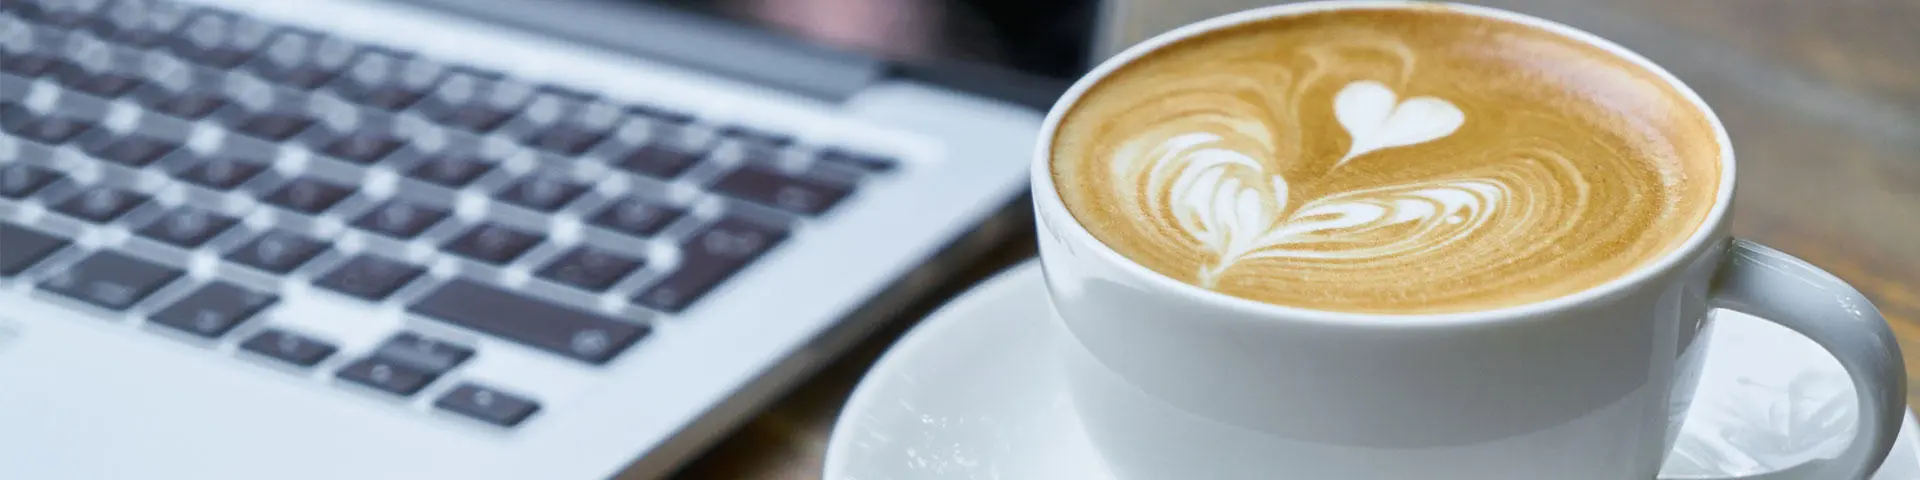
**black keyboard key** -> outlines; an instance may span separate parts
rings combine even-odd
[[[266,170],[267,166],[261,163],[221,157],[200,159],[190,166],[176,173],[175,177],[184,181],[214,190],[233,190]]]
[[[529,176],[500,192],[498,198],[508,203],[544,212],[555,212],[584,194],[589,187],[555,174],[536,174]]]
[[[274,141],[285,141],[310,127],[317,122],[313,119],[303,114],[274,112],[266,112],[252,115],[238,122],[236,130],[242,133]]]
[[[793,137],[786,134],[748,127],[735,125],[720,128],[717,133],[725,137],[734,139],[757,146],[779,148],[791,145],[794,141]]]
[[[38,23],[48,14],[46,5],[41,4],[39,0],[0,0],[0,11],[9,12],[23,20]]]
[[[50,72],[54,80],[71,90],[76,90],[108,98],[117,97],[144,83],[138,71],[142,58],[139,53],[116,51],[108,44],[88,34],[75,32],[66,36],[63,50],[70,63],[57,67]]]
[[[342,97],[355,102],[391,111],[405,109],[422,99],[447,71],[444,67],[412,55],[380,48],[366,48],[352,63],[344,75],[333,83],[333,87]]]
[[[62,83],[71,89],[106,98],[117,98],[130,92],[146,83],[141,79],[134,76],[110,72],[103,72],[88,74],[83,73],[69,76]]]
[[[115,2],[108,11],[113,27],[111,41],[125,45],[144,48],[156,47],[175,38],[170,34],[181,26],[198,9],[180,2],[120,0]]]
[[[510,79],[503,73],[470,67],[451,67],[436,89],[416,107],[432,121],[455,127],[471,127],[456,120],[470,113],[484,113],[489,120],[496,115],[512,115],[534,96],[534,88],[528,84]],[[508,120],[501,116],[499,123]]]
[[[703,153],[690,152],[670,147],[655,145],[647,145],[630,152],[615,163],[618,168],[634,173],[662,179],[668,179],[678,176],[700,161],[704,157]]]
[[[424,90],[410,89],[404,87],[391,85],[387,86],[372,87],[365,93],[353,98],[357,102],[367,105],[393,111],[398,111],[404,109],[418,101],[427,94]]]
[[[561,90],[551,89],[538,96],[525,108],[524,116],[541,127],[520,140],[533,147],[570,156],[577,156],[606,140],[628,118],[619,108],[611,104],[593,100],[589,97],[576,97],[583,94],[577,92],[565,93]]]
[[[40,230],[19,226],[9,222],[0,222],[0,244],[5,247],[0,249],[0,278],[16,276],[70,244],[69,240]]]
[[[304,90],[311,90],[334,79],[340,75],[354,55],[359,51],[359,47],[339,38],[330,37],[314,32],[295,29],[282,29],[278,34],[269,40],[256,61],[250,64],[257,75],[270,82]]]
[[[544,84],[535,88],[536,92],[540,95],[553,97],[564,102],[575,106],[587,104],[598,100],[598,96],[588,92],[550,84]]]
[[[358,228],[382,234],[399,239],[413,239],[450,216],[447,211],[423,206],[399,200],[392,200],[363,215],[352,224]]]
[[[494,168],[491,163],[468,156],[440,155],[425,159],[409,171],[408,176],[420,180],[449,188],[461,188],[471,184]]]
[[[182,42],[174,50],[179,56],[187,60],[223,69],[231,69],[245,62],[252,57],[252,52],[221,46],[189,46],[190,44]]]
[[[18,100],[0,100],[0,131],[12,132],[16,129],[26,129],[33,123],[40,120],[40,115],[46,115],[46,113],[41,113],[20,104]]]
[[[340,74],[340,70],[330,70],[304,65],[287,67],[282,71],[275,73],[273,77],[267,77],[267,81],[303,90],[313,90],[335,78]]]
[[[40,77],[71,68],[71,64],[55,56],[45,52],[29,51],[25,52],[9,52],[5,55],[0,55],[0,71],[22,77],[31,78]]]
[[[560,283],[595,292],[603,292],[634,272],[643,265],[643,261],[616,253],[591,247],[582,246],[574,249],[558,259],[550,263],[539,272],[540,277]]]
[[[676,220],[685,215],[685,210],[655,202],[638,198],[627,198],[606,207],[591,219],[591,224],[637,237],[647,237],[655,235]]]
[[[830,147],[818,152],[817,160],[823,164],[836,165],[869,172],[884,172],[891,171],[898,167],[898,161],[888,157],[835,147]]]
[[[508,77],[504,72],[471,66],[456,66],[449,69],[447,81],[452,81],[464,76],[466,80],[493,83],[505,81]],[[443,88],[447,85],[443,84]]]
[[[431,292],[409,307],[410,312],[495,336],[588,363],[604,364],[650,332],[647,326],[622,322],[598,314],[586,312],[463,279],[455,279]]]
[[[51,169],[33,165],[15,163],[0,166],[0,197],[17,200],[26,199],[64,177]]]
[[[313,177],[301,177],[288,182],[263,199],[267,203],[310,215],[323,213],[351,195],[352,191],[347,187]]]
[[[229,79],[225,72],[202,68],[162,52],[144,52],[117,64],[115,69],[135,76],[142,81],[142,87],[132,92],[130,99],[150,108],[156,104],[182,92],[224,93],[228,91],[225,85]]]
[[[74,196],[55,206],[53,210],[67,215],[97,223],[108,223],[148,202],[149,196],[109,187],[95,187]]]
[[[515,113],[511,110],[503,109],[480,103],[472,103],[450,108],[444,113],[437,115],[433,118],[441,124],[460,128],[477,133],[484,133],[493,131],[512,118]]]
[[[83,82],[91,77],[95,72],[103,67],[103,62],[95,60],[84,64],[69,61],[45,73],[44,77],[70,89],[75,84]],[[101,45],[91,38],[81,37],[68,40],[69,45],[64,49],[71,52],[90,50],[92,45]],[[103,57],[112,58],[108,55]]]
[[[225,282],[216,281],[200,288],[195,292],[154,314],[150,319],[152,323],[207,339],[215,339],[225,335],[241,323],[250,319],[279,301],[278,295],[251,290]]]
[[[328,245],[318,240],[283,230],[275,229],[264,234],[227,254],[226,258],[235,262],[275,274],[288,274],[328,249]]]
[[[38,0],[0,0],[0,12],[7,12],[12,13],[24,20],[32,21],[36,22],[47,14],[45,5],[40,4]]]
[[[725,218],[691,236],[681,244],[682,258],[676,270],[635,297],[634,301],[644,306],[669,312],[682,311],[786,238],[788,232],[734,218]]]
[[[0,128],[17,136],[43,143],[55,145],[63,144],[94,128],[92,123],[82,120],[56,115],[38,113],[19,105],[7,105],[0,108]]]
[[[442,250],[472,259],[496,265],[509,264],[543,240],[541,236],[509,227],[493,224],[483,224],[468,231],[444,245]]]
[[[81,22],[80,26],[100,38],[111,38],[117,34],[120,29],[137,24],[145,15],[144,5],[139,2],[117,1],[101,1],[105,6],[94,12],[85,20]]]
[[[139,235],[185,249],[199,248],[214,238],[238,224],[238,219],[195,207],[179,207],[155,220],[138,231]]]
[[[425,273],[424,269],[401,261],[370,254],[360,254],[315,281],[316,286],[371,302],[382,301]]]
[[[228,106],[231,102],[217,93],[210,91],[176,92],[147,106],[160,113],[190,120],[196,120],[204,118],[223,107]]]
[[[479,133],[490,132],[512,119],[533,95],[534,90],[526,84],[508,79],[501,73],[457,66],[445,78],[432,96],[422,102],[418,108],[429,118],[438,123]]]
[[[371,354],[372,357],[409,366],[420,371],[435,375],[441,375],[460,365],[475,355],[475,351],[469,347],[450,343],[431,338],[412,332],[402,332],[388,339]]]
[[[240,348],[246,351],[261,355],[303,368],[315,366],[338,351],[337,347],[329,343],[307,336],[280,329],[266,329],[241,344]]]
[[[746,165],[724,176],[712,186],[713,191],[796,213],[815,215],[823,213],[852,192],[852,186],[789,174],[773,168],[759,165]]]
[[[63,144],[92,129],[91,123],[74,119],[50,116],[16,130],[12,132],[24,138],[48,144]]]
[[[67,63],[51,72],[55,79],[64,84],[77,80],[81,80],[95,72],[110,69],[116,63],[137,65],[139,54],[122,55],[110,48],[109,44],[91,35],[61,27],[39,31],[43,35],[37,35],[42,50],[50,50],[45,47],[54,47],[53,53],[57,53],[65,59]],[[0,22],[0,30],[10,26]],[[0,52],[5,52],[5,48],[0,46]]]
[[[624,110],[630,115],[648,118],[654,121],[671,125],[680,126],[691,124],[695,119],[692,114],[651,106],[631,105]]]
[[[95,1],[91,2],[79,1],[54,1],[52,2],[42,2],[41,6],[23,8],[19,9],[22,18],[44,25],[59,27],[63,29],[68,29],[81,26],[93,18],[94,11],[106,2]],[[22,5],[33,5],[33,1],[26,1]]]
[[[379,132],[369,131],[361,131],[348,134],[332,141],[321,149],[322,153],[363,165],[370,165],[380,161],[404,146],[404,142],[394,136]]]
[[[272,32],[272,27],[250,17],[238,16],[207,10],[200,10],[198,15],[192,16],[165,45],[178,56],[187,60],[223,69],[230,69],[248,61],[263,44]]]
[[[534,134],[528,138],[526,144],[542,149],[571,156],[577,156],[583,154],[594,146],[606,140],[612,134],[611,130],[599,129],[566,123],[562,123],[550,127]]]
[[[338,378],[399,396],[410,396],[416,393],[435,380],[437,376],[394,362],[373,358],[365,358],[349,364],[336,374]]]
[[[89,148],[88,152],[94,156],[107,161],[133,168],[144,168],[180,147],[179,144],[139,134],[129,134],[99,144],[94,148]]]
[[[473,383],[462,383],[435,401],[434,405],[438,408],[463,415],[501,427],[515,427],[538,411],[541,407],[535,400],[507,393]]]
[[[61,271],[38,286],[42,290],[112,310],[126,310],[184,274],[181,270],[156,264],[114,251],[100,251]]]

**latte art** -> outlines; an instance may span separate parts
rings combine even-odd
[[[1346,85],[1335,98],[1335,113],[1340,124],[1350,133],[1350,150],[1336,165],[1343,164],[1357,156],[1378,149],[1422,143],[1452,134],[1464,121],[1464,115],[1458,108],[1444,100],[1431,97],[1419,97],[1396,103],[1396,96],[1387,86],[1373,81],[1360,81]]]
[[[1383,313],[1425,313],[1485,309],[1566,295],[1624,274],[1683,240],[1709,208],[1718,166],[1707,122],[1655,76],[1582,44],[1527,27],[1441,11],[1386,10],[1285,18],[1219,31],[1164,48],[1123,67],[1089,91],[1064,118],[1054,141],[1054,180],[1074,218],[1114,250],[1162,274],[1235,296],[1299,307]]]
[[[1309,201],[1289,213],[1288,181],[1284,176],[1268,173],[1259,161],[1237,152],[1209,147],[1221,137],[1197,131],[1169,139],[1158,148],[1167,152],[1154,158],[1153,171],[1179,170],[1169,189],[1150,179],[1145,189],[1149,206],[1170,210],[1183,229],[1216,257],[1212,265],[1204,265],[1196,275],[1201,286],[1213,287],[1224,270],[1243,260],[1273,258],[1363,259],[1407,254],[1418,249],[1445,246],[1482,226],[1507,189],[1495,179],[1422,182],[1336,193]],[[1459,109],[1444,100],[1424,96],[1397,103],[1392,91],[1378,82],[1362,81],[1349,84],[1335,98],[1335,114],[1351,137],[1349,152],[1333,165],[1335,169],[1372,150],[1419,144],[1453,133],[1465,119]],[[1249,169],[1254,176],[1270,176],[1270,190],[1242,184],[1234,168]],[[1287,246],[1313,243],[1321,239],[1347,242],[1348,248],[1334,250],[1291,249]],[[1416,225],[1407,231],[1379,235],[1383,230],[1405,224]],[[1171,191],[1168,199],[1152,198],[1162,191]]]

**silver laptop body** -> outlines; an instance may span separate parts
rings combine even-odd
[[[598,0],[0,0],[0,293],[0,479],[575,479],[665,476],[977,253],[1024,224],[1025,168],[1055,82],[914,67],[824,49],[663,7]],[[143,37],[137,29],[165,30],[169,37]]]

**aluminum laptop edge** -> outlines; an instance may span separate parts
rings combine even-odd
[[[786,241],[684,311],[626,317],[651,329],[647,336],[603,365],[590,365],[470,329],[413,315],[397,301],[366,305],[311,287],[312,278],[294,277],[255,287],[278,290],[281,300],[239,330],[288,325],[335,343],[339,351],[313,368],[289,368],[241,350],[237,338],[208,342],[170,333],[139,314],[104,312],[50,296],[37,285],[61,273],[46,265],[0,283],[0,478],[28,480],[133,479],[545,479],[650,478],[665,477],[967,262],[1027,225],[1026,168],[1043,114],[1065,82],[1003,71],[894,62],[773,37],[765,31],[658,7],[592,0],[176,0],[230,11],[448,62],[476,66],[620,100],[691,111],[702,125],[745,124],[793,133],[804,144],[850,145],[890,155],[899,165],[870,178],[822,218],[796,220]],[[475,351],[471,359],[410,397],[386,396],[335,378],[341,368],[402,329],[444,337]],[[439,409],[434,402],[464,381],[479,381],[539,400],[540,410],[513,428],[503,428]],[[0,220],[32,222],[53,213],[0,199]],[[4,99],[45,103],[43,82],[5,84]],[[89,247],[134,242],[123,226],[76,240]],[[0,138],[0,153],[80,154],[23,147],[18,139]],[[675,195],[696,196],[703,186],[668,184]],[[610,297],[602,308],[626,313],[636,308]],[[507,283],[526,282],[527,272],[506,270]],[[701,202],[692,215],[708,214],[713,205]],[[653,260],[670,269],[675,254]],[[739,207],[772,218],[769,208]],[[555,231],[583,228],[558,222]]]

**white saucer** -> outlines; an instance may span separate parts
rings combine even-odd
[[[1028,262],[988,280],[936,312],[897,343],[867,374],[841,415],[831,437],[823,477],[828,480],[1011,479],[1101,479],[1110,477],[1087,443],[1048,350],[1055,336],[1065,334],[1051,317],[1038,263]],[[1661,478],[1722,478],[1766,473],[1838,453],[1853,433],[1854,391],[1837,362],[1804,338],[1775,325],[1739,314],[1722,314],[1717,321],[1703,383],[1675,454],[1670,458]],[[1874,480],[1920,480],[1920,447],[1911,413],[1895,451]]]

